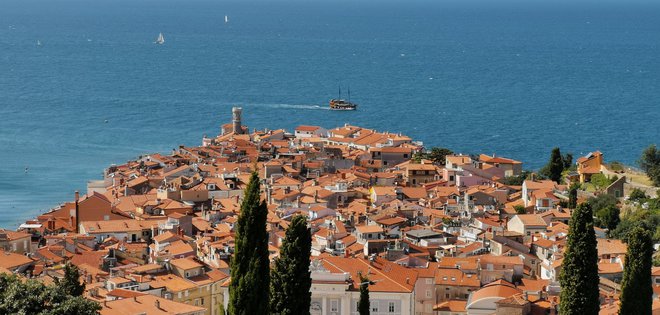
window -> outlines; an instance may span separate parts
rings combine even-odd
[[[378,302],[376,301],[371,301],[371,310],[372,308],[371,312],[378,312],[379,310],[378,306]]]
[[[446,299],[449,299],[450,298],[450,294],[448,293],[446,293],[445,296]]]
[[[432,296],[431,290],[426,290],[426,298],[431,298]]]
[[[201,298],[200,301],[201,305],[204,305],[204,298]]]
[[[393,302],[389,302],[388,310],[390,313],[394,313],[395,311],[395,303]]]
[[[425,280],[426,284],[433,284],[433,280],[432,278],[428,278]]]
[[[330,311],[333,312],[338,312],[338,300],[334,299],[332,300],[330,300]]]

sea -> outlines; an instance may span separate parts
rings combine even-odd
[[[230,121],[232,105],[243,107],[243,124],[259,129],[293,128],[302,124],[332,127],[351,124],[384,131],[402,133],[431,146],[448,147],[456,152],[495,154],[523,161],[525,169],[537,169],[547,162],[551,149],[556,146],[577,156],[600,149],[606,160],[634,164],[644,147],[660,141],[660,1],[421,0],[332,0],[298,1],[144,0],[1,0],[0,5],[0,227],[12,228],[56,205],[73,199],[75,189],[85,192],[87,180],[100,179],[104,168],[153,152],[167,153],[179,145],[200,145],[203,135],[217,135],[222,124]],[[345,98],[350,87],[352,101],[360,105],[355,112],[327,111],[328,99],[337,97],[340,85]],[[163,45],[153,44],[160,32],[166,39]]]

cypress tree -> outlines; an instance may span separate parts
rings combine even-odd
[[[359,315],[370,315],[370,308],[369,287],[370,281],[367,276],[363,276],[362,273],[359,273],[360,287],[360,298],[358,302],[358,309]]]
[[[256,171],[251,174],[249,183],[245,191],[240,213],[235,230],[235,248],[231,263],[231,281],[229,291],[230,295],[229,306],[229,314],[236,315],[259,315],[268,313],[268,302],[270,277],[268,243],[268,234],[266,230],[267,208],[266,204],[260,197],[260,182]]]
[[[619,314],[625,315],[629,314],[644,315],[652,315],[652,302],[653,294],[651,276],[653,245],[651,233],[640,227],[636,227],[630,233],[628,240],[628,250],[626,256],[624,268],[624,274],[622,282],[622,289],[620,297],[620,305]]]
[[[577,205],[578,187],[580,187],[576,184],[574,184],[570,186],[569,193],[569,197],[568,208],[570,209],[574,209],[578,206]]]
[[[276,259],[271,273],[270,294],[270,311],[274,314],[287,315],[310,314],[311,293],[310,291],[311,283],[310,270],[311,234],[310,230],[307,226],[307,218],[299,214],[293,218],[289,227],[286,232],[280,252],[280,257]]]
[[[560,276],[561,293],[560,298],[560,314],[565,315],[597,315],[600,309],[599,298],[599,289],[598,262],[597,243],[594,230],[592,209],[590,203],[582,203],[574,210],[570,221],[565,253]]]
[[[60,280],[56,278],[55,283],[56,287],[58,287],[66,294],[73,296],[81,296],[84,292],[85,284],[80,282],[79,277],[80,279],[79,269],[74,265],[67,263],[64,268],[64,277]]]
[[[558,183],[560,182],[562,177],[562,173],[564,169],[564,160],[558,147],[552,149],[550,160],[547,165],[542,169],[541,173],[545,176],[554,181]]]

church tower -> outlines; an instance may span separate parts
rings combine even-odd
[[[242,108],[240,107],[233,107],[232,110],[232,118],[233,130],[234,134],[242,134],[243,132],[241,120]]]

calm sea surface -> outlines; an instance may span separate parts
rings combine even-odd
[[[293,128],[300,124],[316,124],[332,127],[346,123],[406,134],[429,145],[444,146],[463,153],[494,153],[522,160],[527,168],[537,168],[546,162],[553,145],[576,155],[600,149],[607,159],[634,163],[644,146],[660,140],[660,3],[569,2],[551,6],[541,1],[423,1],[361,1],[237,2],[193,0],[129,0],[62,1],[2,0],[0,4],[0,227],[10,227],[72,197],[75,189],[83,190],[88,179],[100,179],[104,166],[124,162],[145,152],[167,152],[179,144],[200,145],[202,134],[217,135],[220,124],[229,121],[231,105],[243,105],[245,125],[258,128]],[[352,100],[361,105],[357,112],[332,112],[325,110],[327,99],[336,96],[338,83],[351,86]],[[165,35],[165,45],[152,44],[160,31]]]

